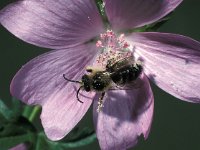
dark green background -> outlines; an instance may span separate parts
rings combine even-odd
[[[137,146],[136,146],[135,150],[200,150],[200,105],[184,102],[171,96],[153,85],[153,89],[155,96],[155,108],[154,119],[151,132],[147,141],[141,140]],[[10,99],[9,86],[10,82],[12,78],[20,67],[32,58],[48,50],[46,49],[42,49],[26,43],[18,39],[12,35],[1,26],[0,27],[0,94],[0,98],[6,100]],[[185,0],[176,10],[171,20],[162,27],[160,31],[164,32],[168,32],[180,34],[188,36],[200,41],[200,0]],[[91,109],[82,121],[81,120],[81,125],[87,125],[92,126],[92,120]],[[99,148],[97,140],[96,142],[88,146],[79,148],[85,150],[98,150]],[[1,0],[0,4],[0,8],[2,8],[12,1]]]

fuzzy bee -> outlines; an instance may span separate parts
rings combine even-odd
[[[101,96],[98,101],[102,101],[106,91],[110,89],[113,85],[113,83],[117,86],[122,87],[137,79],[141,73],[142,71],[142,66],[139,64],[134,62],[132,59],[128,58],[125,58],[115,62],[113,58],[113,60],[111,59],[107,61],[107,64],[105,70],[99,70],[92,67],[85,68],[88,73],[83,75],[81,81],[79,81],[71,80],[65,77],[65,74],[63,74],[64,79],[68,81],[73,82],[80,83],[80,87],[77,92],[77,100],[82,103],[83,103],[79,98],[79,92],[81,89],[86,91],[87,92],[93,91],[97,92],[101,92]]]

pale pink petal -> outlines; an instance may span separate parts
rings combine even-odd
[[[137,143],[140,136],[144,135],[145,140],[147,138],[150,130],[151,123],[152,123],[154,100],[152,91],[150,85],[146,76],[142,75],[142,79],[138,79],[137,83],[133,89],[127,90],[113,90],[106,93],[105,102],[101,112],[97,114],[96,108],[97,110],[97,102],[98,98],[94,100],[94,107],[93,111],[94,115],[94,121],[96,129],[97,136],[100,146],[102,150],[125,150],[133,146]]]
[[[160,19],[175,9],[182,1],[183,0],[104,0],[105,2],[105,7],[108,18],[111,23],[112,27],[117,30],[120,30],[132,28],[144,26],[144,25],[152,23]]]
[[[85,73],[85,67],[91,63],[92,63],[97,51],[95,45],[91,45],[83,45],[72,48],[56,51],[52,51],[39,56],[29,62],[19,70],[12,81],[11,86],[11,92],[13,96],[19,99],[28,104],[37,104],[42,105],[42,113],[41,117],[43,126],[46,133],[49,138],[53,140],[57,140],[65,136],[78,122],[83,116],[86,112],[92,102],[93,93],[85,93],[80,92],[80,99],[84,102],[83,104],[77,101],[76,95],[77,89],[80,85],[79,83],[74,83],[66,81],[63,77],[63,74],[66,74],[66,77],[73,80],[81,80],[82,75]]]
[[[98,35],[103,31],[103,27],[100,15],[99,16],[98,10],[94,1],[88,0],[51,0],[20,0],[16,2],[9,5],[0,11],[0,23],[12,33],[16,36],[25,41],[38,46],[55,49],[60,49],[74,46],[90,40]]]
[[[133,33],[128,39],[135,49],[135,54],[140,57],[143,62],[144,67],[144,71],[149,78],[157,85],[164,90],[169,93],[180,99],[191,102],[198,103],[200,102],[200,79],[199,81],[200,73],[200,43],[188,37],[173,34],[165,33]]]
[[[41,119],[44,130],[48,138],[52,140],[59,140],[68,134],[80,120],[85,114],[93,101],[93,96],[94,98],[95,93],[90,93],[82,91],[80,92],[79,97],[82,102],[83,100],[83,103],[81,103],[77,100],[76,96],[77,90],[78,87],[74,88],[73,86],[66,85],[65,89],[61,90],[57,93],[51,97],[43,104],[42,105],[42,110]]]
[[[23,144],[20,144],[14,147],[9,149],[10,150],[28,150],[28,146],[27,145],[22,143]]]

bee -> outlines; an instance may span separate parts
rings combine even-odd
[[[99,99],[100,103],[102,103],[105,93],[108,90],[113,86],[113,83],[117,86],[123,87],[124,86],[131,83],[131,82],[136,80],[138,78],[142,71],[142,67],[139,63],[135,63],[132,58],[125,58],[115,62],[115,60],[113,59],[108,60],[106,66],[104,70],[98,69],[91,67],[86,68],[87,74],[82,75],[81,81],[69,80],[71,79],[66,78],[65,74],[63,74],[64,79],[68,81],[73,82],[80,83],[80,87],[77,91],[77,100],[82,103],[83,103],[79,98],[79,93],[81,89],[85,90],[87,92],[93,91],[101,93],[101,97]]]

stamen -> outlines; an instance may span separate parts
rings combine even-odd
[[[133,57],[130,44],[125,40],[125,36],[124,34],[120,34],[118,37],[112,30],[107,30],[106,33],[100,34],[100,39],[96,42],[96,46],[101,49],[102,53],[98,56],[96,60],[97,64],[101,66],[103,68],[105,68],[106,65],[108,60],[113,59],[115,63],[116,62],[127,57]]]
[[[97,47],[103,47],[102,43],[99,39],[96,44]]]

